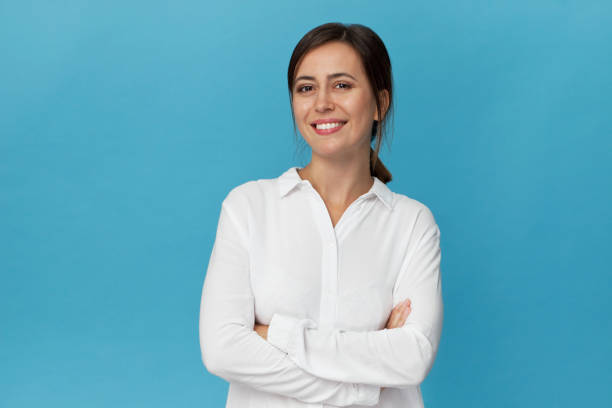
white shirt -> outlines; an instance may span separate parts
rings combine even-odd
[[[208,371],[230,382],[226,408],[268,407],[317,407],[361,405],[404,408],[423,407],[420,384],[429,372],[436,356],[442,329],[443,309],[440,269],[440,232],[432,212],[419,201],[392,191],[375,176],[370,190],[351,203],[334,227],[323,200],[308,180],[301,179],[294,166],[277,178],[248,181],[232,189],[222,202],[216,236],[203,286],[199,326],[200,343],[203,362]],[[386,323],[393,307],[408,297],[412,310],[402,328],[386,329]],[[254,331],[254,322],[269,325],[267,341]]]

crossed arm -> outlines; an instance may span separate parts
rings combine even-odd
[[[389,317],[386,323],[386,329],[390,329],[400,327],[402,327],[411,311],[411,306],[410,301],[411,300],[407,299],[399,303],[393,308]],[[267,340],[268,336],[269,325],[258,324],[256,323],[253,329],[265,340]],[[380,389],[381,393],[384,388],[385,387],[381,387]]]
[[[239,209],[239,198],[232,190],[222,205],[217,232],[203,287],[200,309],[199,334],[202,360],[208,371],[228,381],[247,384],[256,389],[293,398],[309,403],[324,403],[337,406],[362,405],[374,405],[379,402],[380,386],[326,379],[301,369],[287,354],[260,337],[254,329],[254,297],[250,286],[247,238],[248,232],[243,229],[247,222],[239,218],[247,213],[246,209]]]
[[[374,331],[360,332],[318,328],[312,320],[277,314],[273,317],[263,339],[255,330],[254,299],[250,286],[247,238],[249,232],[241,228],[248,223],[240,217],[248,212],[235,206],[238,199],[231,191],[222,206],[217,233],[204,284],[200,309],[200,342],[203,362],[209,371],[226,380],[244,383],[260,390],[290,397],[309,403],[324,403],[337,406],[378,404],[381,386],[400,388],[420,384],[429,372],[436,355],[441,333],[443,313],[440,272],[440,232],[430,211],[425,206],[417,217],[413,232],[416,239],[406,254],[394,290],[394,305],[407,298],[412,300],[412,311],[401,327]]]
[[[372,331],[346,331],[337,329],[317,328],[315,321],[274,313],[267,331],[267,341],[288,354],[299,367],[316,376],[330,380],[350,382],[388,387],[403,388],[420,384],[424,380],[431,369],[436,356],[442,329],[443,309],[440,269],[440,232],[431,211],[423,205],[416,219],[413,232],[414,240],[405,256],[394,290],[394,304],[408,297],[412,304],[411,312],[401,327]]]

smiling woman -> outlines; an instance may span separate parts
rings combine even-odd
[[[443,309],[440,271],[440,231],[432,213],[425,204],[388,188],[391,174],[377,157],[392,104],[391,64],[384,43],[369,27],[328,23],[311,30],[297,43],[289,64],[288,83],[294,124],[313,151],[310,162],[304,167],[293,166],[274,178],[252,180],[233,188],[223,200],[215,240],[204,283],[200,308],[200,340],[202,359],[208,371],[230,382],[226,407],[308,407],[338,406],[423,407],[420,385],[433,366],[441,336]]]
[[[367,143],[375,142],[374,148],[369,147],[371,173],[385,183],[391,181],[392,177],[390,173],[378,158],[380,147],[384,137],[388,114],[392,109],[392,76],[390,60],[385,46],[380,38],[370,29],[364,26],[355,24],[347,27],[334,23],[330,23],[318,27],[305,35],[295,48],[289,64],[288,81],[294,124],[297,123],[301,133],[312,148],[315,141],[307,137],[313,133],[307,131],[307,125],[311,126],[317,135],[332,134],[344,128],[348,124],[350,135],[349,142],[357,143],[356,148],[362,147],[364,133],[371,135]],[[325,108],[331,104],[347,117],[325,117]]]

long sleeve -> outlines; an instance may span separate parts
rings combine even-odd
[[[403,327],[373,331],[346,331],[339,329],[317,328],[314,321],[280,314],[273,315],[268,332],[268,341],[287,353],[297,365],[313,375],[332,380],[361,383],[388,387],[403,388],[421,383],[430,371],[436,356],[442,329],[443,307],[440,271],[440,231],[430,210],[423,205],[416,219],[412,236],[416,238],[408,247],[394,289],[394,306],[407,298],[411,299],[411,311]]]
[[[244,383],[256,389],[289,397],[308,403],[324,403],[337,406],[360,405],[374,405],[379,402],[380,387],[322,379],[301,369],[284,353],[259,336],[254,330],[254,299],[250,282],[248,245],[249,239],[247,210],[244,198],[233,189],[222,203],[216,237],[203,286],[200,309],[199,334],[202,360],[208,371],[230,382]]]

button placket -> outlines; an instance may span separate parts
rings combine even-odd
[[[338,242],[344,230],[350,226],[350,221],[355,211],[359,212],[364,204],[364,200],[372,194],[367,193],[359,197],[349,205],[336,225],[332,225],[332,221],[322,198],[319,194],[309,182],[305,180],[305,186],[310,189],[313,207],[312,207],[320,233],[322,241],[328,243],[322,245],[321,276],[322,287],[321,291],[319,325],[332,328],[336,326],[338,306],[338,288],[339,284],[338,257]]]
[[[337,249],[336,236],[330,223],[321,223],[322,232],[328,236],[328,245],[323,248],[322,259],[322,280],[325,284],[324,290],[322,294],[323,299],[320,320],[322,324],[328,327],[334,327],[336,322],[337,282],[338,271],[337,266]]]
[[[337,298],[337,283],[338,275],[337,242],[336,233],[334,229],[327,209],[323,200],[312,186],[308,184],[311,194],[313,210],[322,241],[321,278],[322,285],[321,290],[320,309],[319,324],[324,327],[334,327],[336,322]]]

